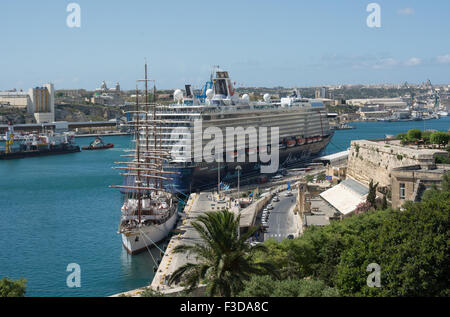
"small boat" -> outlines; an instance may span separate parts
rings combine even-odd
[[[100,137],[98,137],[92,142],[91,142],[89,146],[82,147],[83,150],[96,150],[113,148],[114,146],[114,144],[109,143],[107,144],[106,145]]]
[[[295,146],[296,145],[296,141],[291,139],[287,141],[287,147],[290,148]]]
[[[306,139],[298,137],[297,136],[296,143],[297,141],[297,145],[302,145],[306,143]]]

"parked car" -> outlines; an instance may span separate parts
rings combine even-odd
[[[272,204],[269,204],[267,207],[268,210],[272,210],[274,208]]]
[[[290,234],[286,237],[289,239],[294,239],[294,236],[291,234]]]
[[[293,196],[293,195],[291,191],[287,191],[285,194],[285,197],[289,197]]]
[[[272,200],[272,202],[279,202],[279,200],[278,196],[275,196]]]

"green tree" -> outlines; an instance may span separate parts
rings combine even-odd
[[[251,280],[245,282],[245,289],[238,295],[245,297],[324,297],[339,296],[339,291],[328,286],[322,281],[309,279],[292,279],[290,278],[282,280],[275,280],[268,276],[253,276]]]
[[[442,183],[441,185],[442,191],[446,192],[450,192],[450,172],[448,172],[444,174],[442,179]]]
[[[424,131],[422,134],[422,140],[423,140],[425,144],[429,144],[431,142],[430,138],[432,133],[431,131]]]
[[[450,192],[442,192],[419,203],[405,203],[403,211],[393,210],[382,211],[383,221],[376,226],[362,233],[349,248],[342,252],[337,275],[336,284],[342,295],[361,296],[450,296],[450,278],[448,271],[450,260],[448,256],[450,249],[448,242],[450,238],[449,226],[450,202]],[[368,287],[366,281],[367,275],[366,268],[369,263],[378,263],[381,268],[381,288]]]
[[[388,208],[388,205],[386,195],[383,195],[383,197],[381,209],[384,210]]]
[[[325,173],[319,173],[321,174],[317,175],[317,181],[318,181],[322,182],[326,180],[326,176]]]
[[[422,135],[422,131],[418,129],[410,129],[407,134],[407,136],[408,140],[413,141],[417,141],[421,139]]]
[[[145,289],[140,294],[141,297],[166,297],[166,295],[158,291],[155,291],[149,287]]]
[[[174,248],[175,253],[188,253],[196,255],[197,263],[187,263],[179,268],[170,276],[169,284],[180,283],[192,290],[202,283],[206,283],[206,291],[209,296],[233,296],[243,289],[244,281],[249,279],[252,274],[261,275],[268,274],[278,276],[274,267],[265,261],[255,261],[255,251],[264,252],[267,248],[261,244],[251,247],[246,240],[254,234],[257,228],[253,227],[244,234],[238,235],[240,216],[235,217],[233,213],[225,210],[216,212],[208,212],[198,217],[192,225],[199,235],[202,241],[193,245],[181,245]]]
[[[369,192],[366,201],[371,204],[371,206],[375,207],[376,201],[376,190],[378,186],[379,183],[375,184],[374,186],[373,181],[372,179],[369,184]]]
[[[450,164],[450,158],[448,157],[446,157],[442,155],[436,155],[435,158],[435,163],[438,164]]]
[[[433,133],[432,133],[430,137],[431,143],[439,145],[439,147],[444,146],[446,146],[449,142],[450,138],[450,134],[445,132],[438,131]]]
[[[0,281],[0,297],[24,297],[26,292],[26,280],[24,279],[20,279],[15,281],[9,279],[5,277],[3,277]]]
[[[406,140],[407,138],[407,133],[399,133],[398,135],[397,133],[396,139],[401,140]]]

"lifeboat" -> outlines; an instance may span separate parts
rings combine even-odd
[[[306,141],[307,144],[313,143],[313,138],[307,138]]]
[[[302,145],[306,143],[306,139],[302,138],[298,138],[296,139],[297,145]]]
[[[287,147],[290,148],[295,146],[296,145],[296,141],[294,140],[288,140],[287,143]]]

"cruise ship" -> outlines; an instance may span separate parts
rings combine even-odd
[[[273,154],[270,128],[279,128],[278,139],[275,143],[279,151],[279,164],[273,174],[279,169],[299,165],[306,162],[319,155],[329,143],[333,135],[328,122],[326,109],[321,100],[302,98],[297,89],[288,97],[273,102],[267,93],[261,101],[251,101],[248,95],[239,96],[227,71],[216,69],[199,93],[195,94],[190,85],[186,85],[184,93],[178,89],[174,92],[174,103],[167,105],[155,105],[155,112],[148,115],[160,124],[158,132],[158,140],[150,136],[149,141],[151,145],[157,142],[159,147],[171,154],[170,160],[164,164],[164,169],[174,173],[170,181],[165,181],[164,186],[171,189],[175,194],[181,193],[185,194],[226,184],[233,184],[237,179],[239,171],[241,178],[261,175],[262,166],[268,165],[252,158],[254,154],[259,155],[262,151]],[[212,161],[201,157],[211,140],[204,137],[207,130],[219,128],[223,135],[223,153],[210,152],[216,158]],[[242,127],[248,134],[243,141],[238,139],[230,150],[225,143],[227,129]],[[252,127],[257,131],[265,126],[269,130],[266,144],[250,142]],[[133,176],[124,179],[124,187],[134,183]],[[196,150],[195,142],[202,145],[200,152]]]

